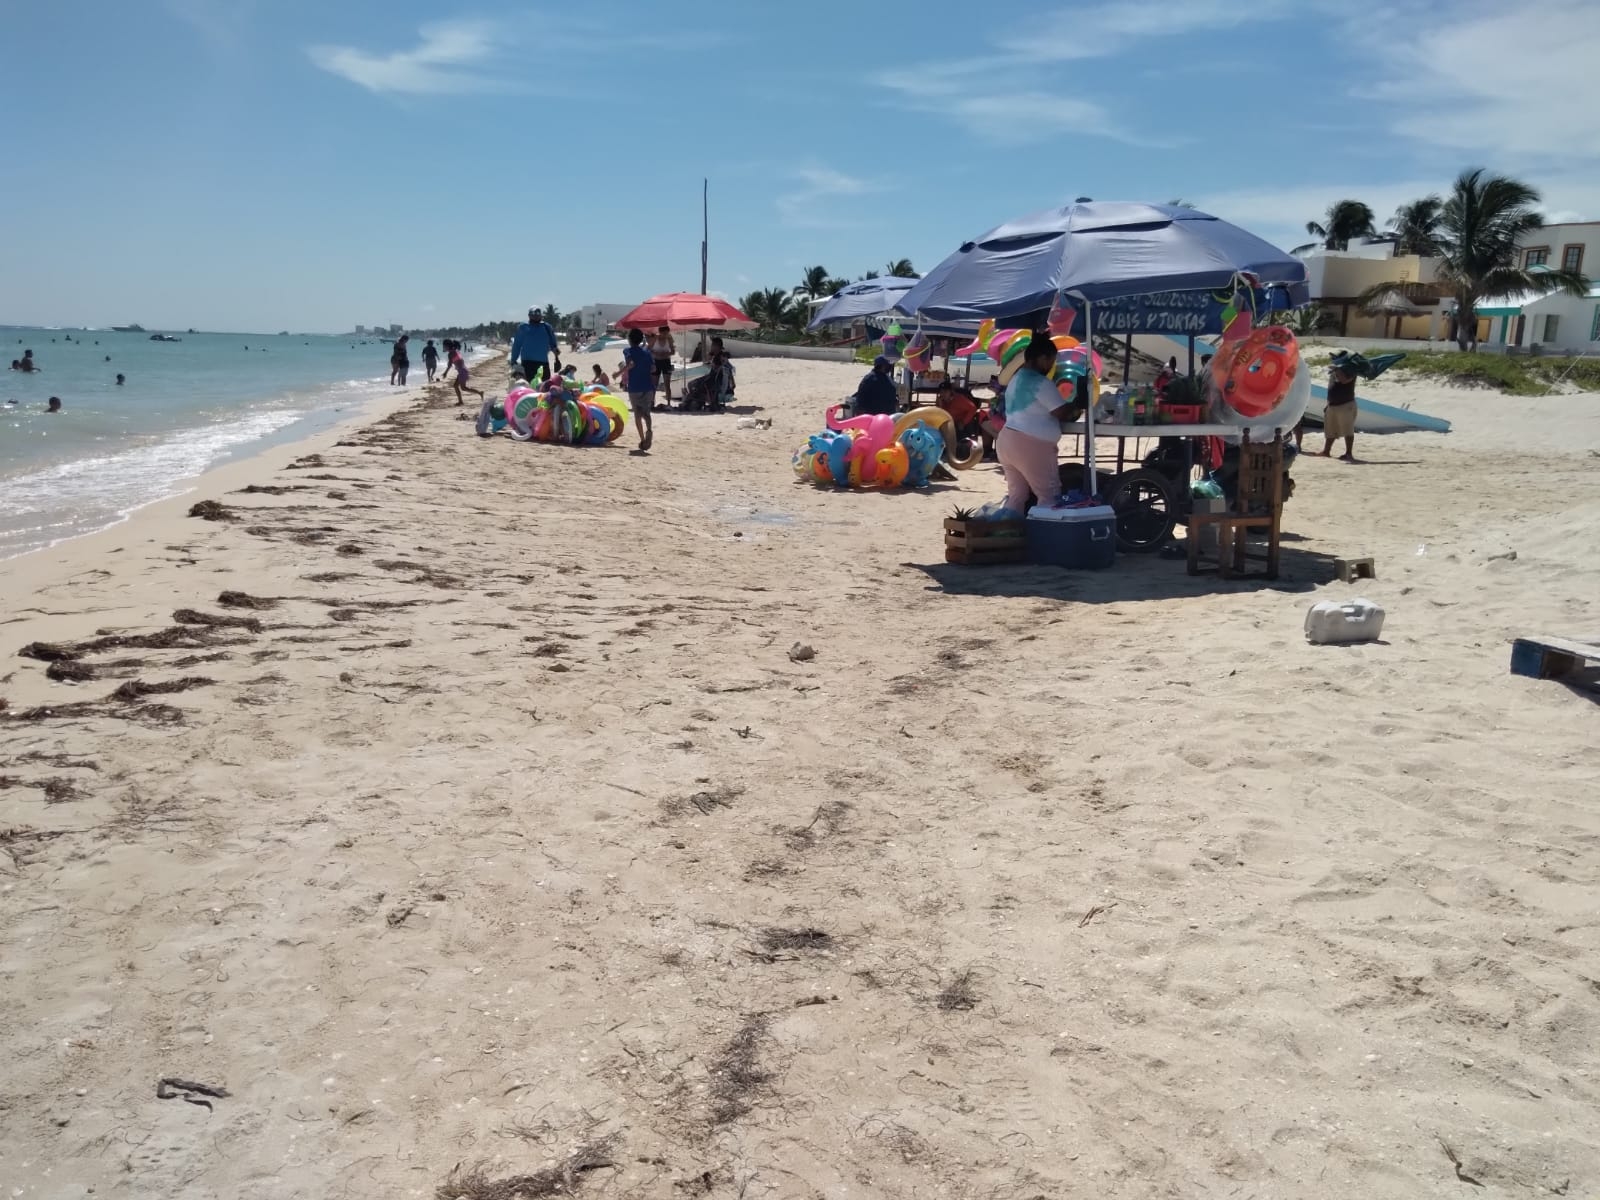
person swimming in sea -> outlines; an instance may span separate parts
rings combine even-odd
[[[119,372],[116,376],[115,381],[118,386],[124,385],[125,381],[125,375]]]
[[[51,413],[56,413],[62,411],[62,402],[59,397],[52,396],[48,398],[46,412]]]

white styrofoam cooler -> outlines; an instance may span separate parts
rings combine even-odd
[[[1308,640],[1314,644],[1345,644],[1375,640],[1381,636],[1385,615],[1383,607],[1365,598],[1357,597],[1345,602],[1331,600],[1314,603],[1306,613],[1305,632]]]

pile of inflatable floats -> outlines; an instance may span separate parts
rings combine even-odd
[[[571,379],[559,376],[537,386],[519,383],[501,400],[487,399],[479,411],[475,431],[486,437],[506,430],[513,439],[569,445],[605,446],[620,437],[631,412],[626,400],[595,383],[579,388]]]
[[[793,469],[800,479],[822,485],[845,487],[925,487],[941,461],[958,470],[969,469],[981,459],[982,447],[972,423],[977,419],[977,406],[967,399],[971,413],[953,415],[950,408],[967,394],[953,389],[948,397],[941,395],[940,407],[925,407],[894,415],[848,416],[843,405],[828,411],[825,430],[809,438],[792,456]],[[1051,337],[1059,352],[1052,379],[1065,400],[1092,403],[1098,394],[1099,354],[1092,355],[1068,334]],[[1019,367],[1032,335],[1026,330],[996,330],[993,322],[985,322],[973,343],[955,353],[961,357],[984,351],[998,365],[1002,383]],[[928,370],[931,345],[920,333],[905,346],[901,329],[893,325],[883,339],[884,348],[893,358],[902,352],[907,366],[915,372]]]

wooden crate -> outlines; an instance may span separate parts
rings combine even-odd
[[[944,523],[945,558],[947,562],[969,565],[987,565],[1024,562],[1024,520],[980,521],[945,518]]]

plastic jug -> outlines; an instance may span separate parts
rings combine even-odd
[[[1375,640],[1380,638],[1386,611],[1376,603],[1364,598],[1357,597],[1347,602],[1329,600],[1312,604],[1305,618],[1305,630],[1308,641],[1314,644],[1346,644]]]

